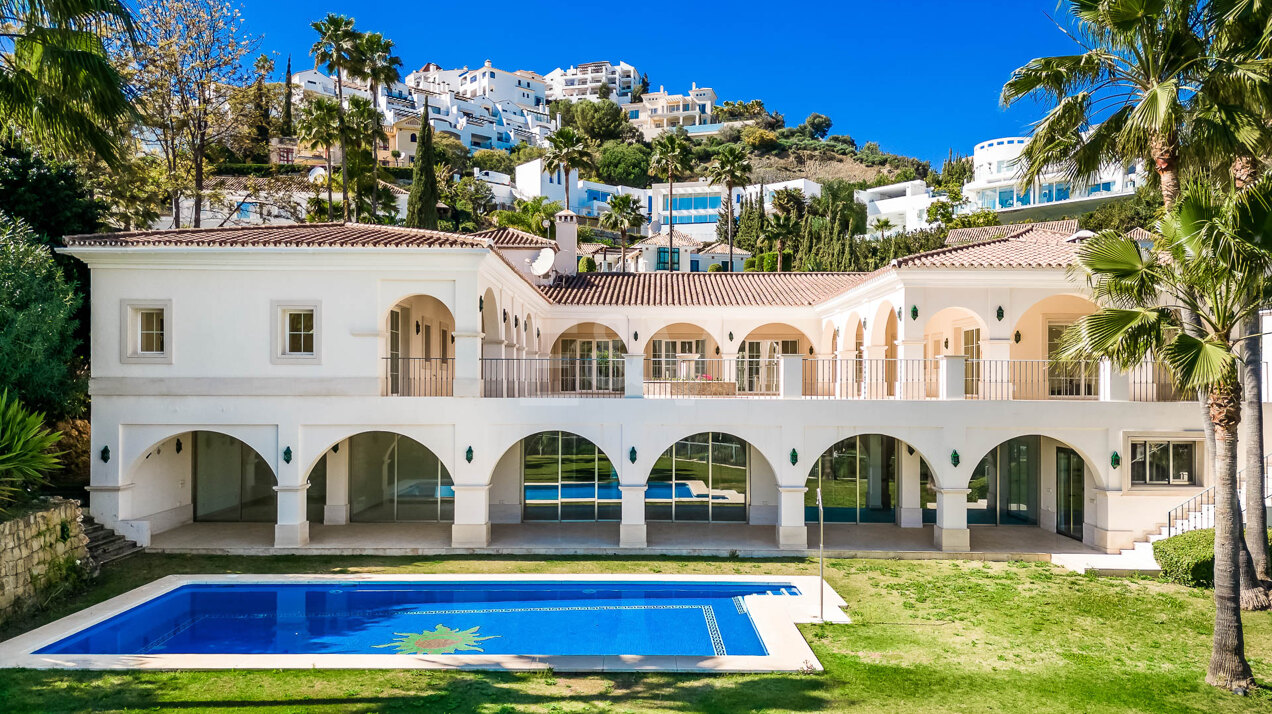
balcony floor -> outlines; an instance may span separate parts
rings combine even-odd
[[[340,526],[310,525],[310,544],[297,548],[273,548],[274,526],[270,523],[192,523],[155,535],[149,550],[153,552],[252,555],[304,554],[319,555],[439,555],[463,553],[502,555],[661,555],[779,557],[801,557],[817,555],[817,526],[809,525],[809,549],[784,551],[776,546],[776,528],[771,525],[685,523],[648,523],[646,548],[618,548],[619,523],[537,523],[492,525],[491,546],[480,549],[451,549],[449,524],[367,523]],[[888,524],[850,525],[826,525],[826,556],[839,557],[922,559],[956,558],[961,559],[1050,561],[1053,555],[1097,555],[1101,552],[1067,537],[1026,526],[972,527],[970,553],[943,553],[934,546],[932,527],[904,528]]]

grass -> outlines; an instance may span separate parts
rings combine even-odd
[[[829,560],[826,577],[848,602],[853,625],[811,625],[801,627],[827,671],[813,675],[598,675],[399,671],[92,672],[0,670],[0,710],[29,712],[177,710],[241,712],[442,712],[498,714],[517,712],[1036,712],[1272,712],[1272,694],[1262,691],[1244,699],[1204,685],[1212,616],[1211,593],[1145,579],[1106,579],[1072,574],[1048,564],[935,561]],[[107,569],[94,588],[0,633],[5,638],[168,574],[252,572],[501,573],[659,573],[816,574],[815,560],[729,560],[702,558],[524,558],[464,557],[414,558],[167,556],[146,554]],[[1272,681],[1272,613],[1255,613],[1245,616],[1247,653],[1258,679]]]

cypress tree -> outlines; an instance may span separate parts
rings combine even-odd
[[[284,101],[282,119],[280,130],[280,134],[284,137],[292,137],[294,134],[293,117],[293,103],[292,86],[290,82],[291,72],[291,59],[289,54],[287,61],[286,72],[284,78],[285,84]]]
[[[430,109],[427,99],[421,117],[421,135],[415,159],[405,221],[407,227],[431,229],[436,230],[438,223],[438,215],[437,206],[439,195],[434,166],[434,156],[431,125],[429,121]]]

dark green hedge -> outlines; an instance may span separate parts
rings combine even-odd
[[[1155,558],[1162,569],[1162,577],[1169,581],[1192,587],[1212,587],[1214,578],[1214,529],[1200,529],[1157,541],[1153,545]],[[1271,529],[1268,537],[1272,537]]]

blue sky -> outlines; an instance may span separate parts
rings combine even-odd
[[[431,61],[446,67],[482,64],[487,58],[503,70],[530,69],[544,73],[556,67],[597,60],[626,61],[649,75],[652,86],[681,92],[693,82],[714,88],[721,99],[763,99],[771,110],[782,112],[793,126],[814,110],[833,118],[832,133],[848,133],[860,143],[873,140],[886,150],[930,160],[937,169],[950,147],[967,154],[978,140],[1025,133],[1044,109],[1028,101],[1006,111],[998,104],[999,91],[1012,70],[1035,57],[1071,53],[1075,45],[1055,26],[1056,0],[943,0],[762,3],[749,0],[720,3],[656,0],[638,2],[582,3],[487,0],[483,2],[357,2],[353,0],[243,0],[249,30],[264,36],[262,48],[276,56],[280,74],[287,54],[292,54],[294,70],[313,65],[307,53],[315,35],[308,24],[329,11],[353,16],[359,29],[379,31],[395,41],[408,72]]]

